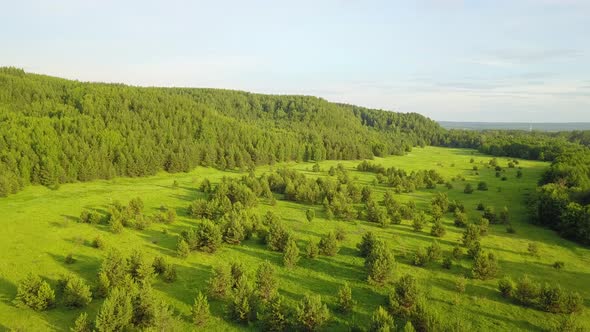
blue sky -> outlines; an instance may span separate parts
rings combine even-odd
[[[226,88],[268,93],[317,95],[329,100],[403,112],[418,112],[437,120],[542,122],[547,121],[590,121],[590,0],[477,0],[355,1],[351,0],[247,1],[126,1],[94,0],[12,1],[0,0],[0,65],[17,66],[29,71],[88,81],[105,81],[147,86],[178,86]]]

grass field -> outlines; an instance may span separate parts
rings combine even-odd
[[[420,233],[413,232],[409,221],[383,229],[374,224],[362,221],[349,222],[324,220],[321,206],[316,206],[316,219],[310,224],[305,219],[305,210],[310,206],[279,200],[275,207],[261,203],[256,208],[261,214],[271,209],[279,214],[296,235],[301,251],[309,239],[318,240],[321,235],[341,225],[348,233],[336,257],[302,258],[295,270],[283,269],[281,254],[270,251],[253,239],[238,246],[226,245],[214,255],[195,252],[186,259],[176,258],[175,251],[177,235],[197,221],[186,217],[186,208],[191,201],[203,195],[195,189],[202,179],[207,178],[216,184],[224,176],[240,176],[238,172],[223,172],[208,168],[198,168],[189,173],[173,174],[164,173],[148,178],[128,178],[63,185],[54,191],[36,185],[7,198],[0,198],[0,329],[18,329],[26,331],[67,330],[81,311],[86,311],[93,320],[101,304],[99,299],[83,310],[70,310],[61,305],[42,313],[17,308],[12,304],[18,281],[32,271],[39,274],[53,285],[62,273],[73,272],[93,284],[105,251],[93,248],[88,244],[97,234],[101,234],[109,246],[115,246],[126,252],[140,247],[150,256],[164,254],[178,267],[178,280],[171,284],[156,280],[155,287],[159,294],[174,306],[179,315],[183,330],[190,330],[190,307],[198,290],[205,290],[212,266],[237,260],[244,262],[253,273],[261,261],[268,260],[275,265],[280,281],[280,292],[292,306],[307,292],[319,293],[331,309],[335,308],[337,290],[346,280],[350,285],[357,304],[351,317],[337,314],[335,310],[326,330],[347,330],[347,322],[366,326],[376,306],[384,304],[389,287],[374,287],[367,284],[363,258],[358,256],[356,246],[365,230],[373,230],[390,243],[396,254],[396,277],[407,272],[413,274],[432,305],[440,310],[444,317],[460,317],[471,322],[474,331],[545,330],[558,316],[515,305],[501,297],[497,289],[497,279],[486,281],[468,279],[466,293],[460,294],[454,290],[454,282],[462,274],[469,275],[472,261],[466,258],[449,270],[445,270],[437,262],[423,268],[410,265],[410,256],[419,247],[427,247],[432,241],[429,225]],[[560,238],[551,231],[528,224],[524,197],[535,190],[536,182],[547,164],[541,162],[521,161],[524,177],[516,179],[516,169],[506,169],[507,182],[496,178],[494,170],[483,165],[491,158],[470,150],[427,147],[414,149],[409,155],[375,159],[375,163],[406,169],[435,169],[448,179],[460,174],[475,186],[482,180],[488,183],[489,191],[476,191],[471,195],[463,194],[464,182],[456,181],[450,191],[440,184],[436,190],[425,190],[395,196],[400,201],[414,200],[420,209],[428,209],[431,197],[438,191],[448,192],[449,198],[463,201],[473,220],[480,215],[475,206],[481,201],[498,209],[508,206],[516,234],[508,234],[503,225],[490,225],[490,234],[482,240],[483,247],[496,252],[503,273],[516,278],[526,273],[539,282],[559,282],[564,289],[577,290],[584,297],[586,308],[590,307],[590,250]],[[107,226],[80,224],[75,221],[83,209],[105,210],[110,201],[118,200],[125,203],[138,195],[144,201],[146,214],[151,215],[162,205],[175,208],[180,218],[172,225],[154,224],[146,231],[126,229],[120,234],[112,234]],[[243,330],[255,328],[236,324],[225,317],[225,303],[211,300],[213,318],[205,329],[209,331]],[[462,230],[453,226],[451,213],[443,219],[448,232],[439,242],[447,253],[460,239]],[[359,161],[344,161],[344,165],[360,184],[372,184],[375,174],[357,172],[355,168]],[[311,162],[287,165],[314,177]],[[534,241],[540,246],[540,258],[528,254],[527,245]],[[322,171],[318,176],[327,176],[327,171],[336,161],[320,162]],[[565,268],[559,272],[550,266],[556,260],[565,261]],[[65,265],[64,258],[72,252],[77,260],[75,264]],[[579,319],[590,327],[590,315],[586,309]],[[480,175],[473,175],[471,157],[480,168]],[[377,185],[375,189],[379,199],[387,187]],[[269,167],[257,168],[258,175],[268,171]],[[507,159],[499,157],[500,166],[506,167]],[[176,179],[179,187],[172,185]]]

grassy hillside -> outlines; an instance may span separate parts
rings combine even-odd
[[[145,178],[122,178],[64,185],[53,191],[41,186],[31,186],[16,194],[0,200],[0,253],[0,329],[19,329],[24,331],[67,330],[77,316],[85,311],[93,320],[102,300],[94,300],[86,310],[72,310],[61,306],[42,313],[16,308],[11,302],[16,294],[16,284],[31,271],[39,274],[53,286],[62,273],[73,272],[93,285],[105,251],[90,247],[89,243],[98,233],[103,236],[107,244],[129,253],[133,248],[141,248],[150,256],[165,255],[178,267],[178,280],[170,284],[157,280],[155,287],[159,295],[174,306],[181,322],[180,330],[190,330],[190,307],[198,290],[205,290],[213,266],[238,260],[245,263],[252,274],[262,261],[269,260],[278,271],[280,291],[291,307],[307,292],[321,294],[334,315],[326,330],[347,330],[347,324],[367,325],[371,315],[378,305],[383,305],[390,287],[374,287],[367,284],[364,259],[358,256],[356,246],[365,230],[373,230],[394,249],[397,263],[394,280],[406,272],[417,277],[422,291],[445,318],[459,317],[470,322],[474,330],[513,331],[546,329],[557,319],[556,315],[518,306],[501,297],[497,289],[497,279],[486,281],[468,279],[465,294],[458,294],[453,287],[456,280],[462,274],[468,275],[473,261],[465,258],[450,270],[443,269],[438,262],[422,268],[411,266],[410,257],[417,248],[428,246],[434,238],[429,235],[429,225],[420,233],[413,232],[408,220],[384,229],[375,224],[362,221],[349,222],[324,219],[323,207],[315,206],[316,218],[311,224],[305,220],[305,211],[309,206],[279,199],[275,207],[262,203],[255,208],[260,214],[273,209],[295,233],[301,251],[309,239],[318,240],[320,236],[340,226],[348,234],[335,258],[322,256],[314,260],[303,258],[293,271],[282,267],[282,254],[270,251],[255,239],[249,240],[238,246],[226,245],[214,255],[194,251],[187,259],[177,258],[175,250],[177,235],[196,221],[186,216],[186,208],[193,199],[205,195],[195,189],[205,177],[217,184],[223,176],[240,176],[240,172],[224,172],[209,168],[199,167],[190,172],[174,174],[163,173]],[[503,273],[516,278],[526,273],[538,281],[560,283],[564,288],[579,291],[589,307],[590,250],[558,237],[551,231],[528,224],[524,202],[525,196],[534,190],[537,180],[546,167],[544,162],[520,161],[524,176],[517,180],[516,169],[506,169],[508,180],[502,181],[494,176],[494,170],[483,166],[491,158],[470,150],[427,147],[417,149],[405,156],[376,158],[375,162],[408,170],[435,169],[448,179],[462,174],[473,185],[482,180],[487,182],[490,190],[469,195],[463,193],[464,182],[456,181],[450,190],[440,186],[434,190],[423,190],[395,196],[400,201],[415,200],[419,209],[427,210],[433,194],[439,191],[448,192],[449,198],[463,201],[472,219],[480,216],[475,206],[480,202],[497,208],[508,207],[516,234],[508,234],[503,225],[490,225],[490,234],[482,240],[483,247],[496,253]],[[105,210],[107,205],[116,200],[125,203],[138,195],[144,201],[146,214],[155,213],[162,204],[175,209],[180,217],[172,225],[154,224],[145,231],[126,229],[120,234],[112,234],[107,226],[76,223],[82,209]],[[215,331],[255,329],[231,322],[225,315],[225,304],[220,301],[210,301],[214,318],[205,328]],[[351,316],[340,315],[334,310],[337,290],[346,280],[350,285],[357,304]],[[452,226],[452,216],[447,213],[443,219],[448,232],[439,242],[447,253],[460,239],[462,230]],[[336,161],[320,162],[321,173],[310,172],[313,163],[293,163],[288,166],[312,176],[328,176],[327,171]],[[343,165],[359,183],[373,185],[374,174],[355,171],[358,161],[343,161]],[[540,246],[540,257],[528,255],[527,248],[532,241]],[[561,271],[554,270],[550,265],[557,260],[565,261],[565,268]],[[480,166],[480,175],[474,175],[469,159],[475,157],[475,164]],[[68,266],[63,259],[71,252],[78,261]],[[579,319],[590,326],[590,316],[586,309]],[[380,199],[386,187],[378,185],[374,187]],[[270,170],[268,166],[255,169],[258,175]],[[502,158],[500,164],[508,163]]]

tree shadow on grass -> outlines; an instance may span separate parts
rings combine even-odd
[[[0,278],[0,302],[2,302],[6,304],[11,305],[13,300],[16,295],[17,290],[17,286],[11,282],[4,278]]]

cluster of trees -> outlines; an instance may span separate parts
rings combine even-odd
[[[515,282],[509,277],[505,277],[498,282],[498,289],[503,297],[512,299],[517,303],[529,307],[535,307],[547,312],[556,313],[564,313],[569,314],[581,311],[583,307],[583,300],[579,293],[571,291],[564,291],[559,284],[554,284],[550,285],[546,283],[541,286],[538,282],[531,280],[526,274]]]
[[[107,179],[117,176],[141,176],[153,174],[162,169],[172,172],[187,171],[198,165],[213,166],[222,169],[246,168],[289,160],[300,161],[334,159],[362,159],[404,153],[417,145],[426,145],[439,140],[443,131],[436,122],[414,113],[405,114],[332,103],[316,97],[263,95],[236,91],[205,89],[131,87],[119,84],[86,83],[26,73],[16,68],[0,68],[0,196],[15,192],[29,184],[40,184],[56,188],[60,183],[98,179]]]
[[[376,178],[378,183],[394,187],[397,193],[405,192],[406,193],[412,192],[418,189],[435,189],[437,184],[444,184],[445,182],[444,178],[435,170],[422,170],[412,171],[409,175],[405,170],[392,167],[386,168],[379,164],[370,162],[366,160],[357,165],[357,171],[377,173]]]

